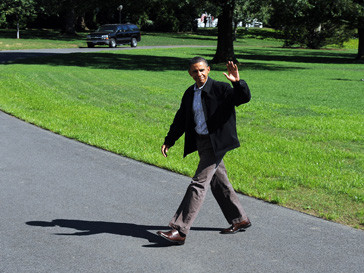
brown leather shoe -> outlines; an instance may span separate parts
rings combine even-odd
[[[240,231],[244,231],[247,228],[251,226],[251,223],[249,219],[247,219],[241,222],[236,224],[232,224],[229,228],[221,230],[220,234],[233,234]]]
[[[187,236],[181,236],[181,235],[178,230],[174,229],[171,230],[167,232],[158,231],[157,234],[158,235],[163,238],[171,242],[176,244],[183,245],[185,241],[186,237]]]

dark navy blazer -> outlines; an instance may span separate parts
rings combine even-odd
[[[202,90],[201,96],[203,108],[210,137],[214,152],[217,157],[221,157],[228,151],[241,146],[237,136],[235,107],[250,101],[251,97],[249,88],[245,81],[241,80],[237,82],[232,83],[233,89],[230,84],[223,82],[219,82],[209,78]],[[167,135],[164,144],[170,147],[174,145],[177,140],[185,133],[185,138],[184,157],[197,150],[196,141],[196,134],[193,110],[194,84],[185,91],[182,99],[180,107],[175,116],[173,122]]]

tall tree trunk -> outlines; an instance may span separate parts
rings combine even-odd
[[[86,24],[85,17],[85,13],[84,13],[79,17],[77,19],[77,28],[76,26],[77,31],[89,31],[89,29]]]
[[[364,58],[364,28],[358,28],[359,44],[358,49],[358,53],[356,57],[357,60]]]
[[[76,24],[76,19],[75,10],[73,7],[69,7],[71,8],[65,13],[64,20],[64,32],[68,34],[75,34],[76,32],[75,26]]]
[[[235,5],[235,0],[229,0],[227,1],[223,1],[222,7],[223,9],[222,13],[219,17],[218,24],[218,40],[216,52],[214,57],[211,63],[224,63],[230,60],[236,64],[237,60],[234,53],[233,40],[233,25],[232,27],[233,20],[233,16]]]

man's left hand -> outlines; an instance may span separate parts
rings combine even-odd
[[[232,62],[233,61],[228,61],[227,65],[227,69],[228,75],[227,73],[223,73],[229,81],[234,82],[238,82],[240,79],[239,73],[237,65]]]

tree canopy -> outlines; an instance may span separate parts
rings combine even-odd
[[[217,51],[214,58],[214,62],[222,62],[228,59],[236,61],[234,54],[233,42],[236,35],[236,27],[239,22],[245,22],[257,18],[272,27],[278,29],[283,33],[285,46],[298,45],[311,48],[319,48],[329,44],[341,44],[347,39],[356,35],[359,39],[359,45],[357,58],[362,58],[364,54],[364,0],[207,0],[196,1],[188,0],[137,0],[110,0],[106,1],[98,0],[1,0],[0,5],[0,27],[13,28],[31,27],[54,28],[61,28],[65,33],[74,34],[78,31],[96,29],[99,25],[107,23],[131,22],[138,24],[141,29],[147,31],[160,31],[171,32],[192,31],[196,29],[196,18],[200,17],[202,13],[207,12],[212,14],[219,19]],[[121,5],[125,8],[120,12],[116,9]]]
[[[0,3],[0,25],[4,25],[8,27],[17,27],[17,37],[19,40],[20,36],[19,31],[20,27],[24,27],[30,20],[35,18],[37,13],[41,9],[36,6],[36,2],[33,0],[2,0]]]

